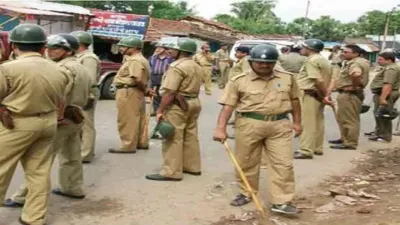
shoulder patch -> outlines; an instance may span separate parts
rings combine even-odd
[[[239,79],[240,78],[245,77],[248,73],[245,72],[245,73],[240,74],[235,76],[230,79],[231,81],[235,81]]]
[[[295,74],[284,70],[283,68],[274,68],[274,71],[279,73],[283,73],[289,75],[294,76]]]

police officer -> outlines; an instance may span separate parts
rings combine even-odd
[[[57,63],[65,72],[69,77],[72,82],[67,86],[65,108],[63,116],[58,119],[58,124],[57,133],[53,145],[54,150],[53,159],[59,152],[59,188],[54,189],[52,193],[58,195],[75,199],[81,199],[85,197],[82,189],[83,183],[83,172],[80,147],[81,145],[80,131],[82,126],[83,116],[82,108],[86,105],[89,100],[89,95],[92,83],[90,78],[89,73],[85,67],[78,63],[74,55],[79,47],[78,41],[74,36],[67,34],[57,34],[48,38],[47,47],[49,58]],[[5,206],[10,207],[19,207],[24,204],[29,189],[23,184],[20,188],[11,198],[6,201]]]
[[[329,62],[318,53],[323,50],[324,46],[323,41],[316,39],[309,39],[304,42],[300,53],[308,57],[301,69],[298,75],[297,80],[299,87],[302,91],[301,104],[302,102],[302,125],[304,130],[300,138],[300,150],[295,152],[295,159],[313,159],[313,154],[318,155],[323,155],[324,127],[324,99],[327,95],[327,90],[331,77],[331,68]]]
[[[228,80],[230,69],[230,62],[228,49],[228,45],[225,43],[224,42],[221,46],[221,48],[215,53],[216,65],[220,72],[220,75],[218,83],[219,84],[219,88],[222,89],[224,88]]]
[[[117,89],[116,96],[118,115],[117,114],[118,129],[121,141],[120,147],[117,149],[109,149],[109,153],[136,153],[136,149],[148,149],[149,147],[147,131],[144,130],[145,112],[146,108],[145,103],[145,95],[155,94],[148,89],[148,85],[150,74],[150,66],[148,61],[143,56],[141,52],[143,47],[143,43],[140,39],[132,37],[126,37],[121,39],[118,45],[122,54],[127,56],[124,64],[122,65],[114,79],[113,83]]]
[[[371,90],[374,94],[374,98],[373,96],[375,106],[374,111],[376,123],[376,130],[375,132],[376,136],[370,137],[369,140],[376,141],[391,142],[392,138],[392,123],[391,119],[384,118],[386,114],[391,114],[395,103],[399,97],[400,75],[400,68],[395,62],[395,55],[391,52],[383,52],[379,54],[377,61],[379,65],[383,67],[381,70],[375,77],[370,86]]]
[[[339,45],[337,45],[333,47],[332,52],[329,57],[330,62],[331,60],[332,70],[332,77],[338,77],[340,73],[340,71],[342,64],[343,60],[342,56],[341,51],[340,52],[341,46]]]
[[[236,48],[235,56],[237,59],[237,60],[231,70],[229,75],[229,79],[245,72],[251,70],[250,64],[249,64],[248,60],[248,56],[250,52],[250,48],[245,46],[240,46]],[[235,113],[232,117],[232,118],[228,123],[228,125],[234,125],[235,115]],[[234,136],[229,136],[230,138],[234,138]]]
[[[181,181],[184,173],[196,176],[201,176],[201,167],[200,150],[198,136],[198,126],[197,121],[201,111],[201,105],[198,96],[200,91],[201,81],[201,77],[204,76],[204,70],[192,60],[192,56],[196,51],[196,44],[193,40],[180,38],[176,44],[169,46],[169,54],[176,60],[170,66],[163,78],[161,89],[162,100],[156,116],[158,122],[164,120],[172,124],[175,128],[174,133],[162,143],[164,164],[159,174],[146,175],[146,179],[160,181]]]
[[[93,39],[91,34],[87,32],[83,31],[75,31],[70,34],[78,39],[79,43],[79,48],[76,55],[77,59],[79,63],[86,67],[89,73],[92,84],[89,102],[83,109],[84,109],[83,113],[85,118],[82,128],[82,144],[81,148],[82,152],[82,159],[83,163],[89,163],[93,160],[95,153],[96,132],[95,127],[95,110],[98,100],[100,96],[100,92],[98,87],[98,83],[100,74],[100,61],[98,57],[94,53],[89,50],[89,46],[93,44]]]
[[[356,45],[345,45],[343,52],[343,57],[346,61],[346,62],[340,72],[339,76],[332,76],[330,87],[328,89],[327,96],[325,100],[333,104],[330,100],[330,95],[335,87],[338,90],[339,94],[337,98],[338,107],[337,111],[339,124],[342,136],[342,139],[328,141],[329,143],[334,144],[331,148],[336,149],[353,150],[357,148],[360,129],[360,113],[361,107],[364,97],[363,89],[368,84],[370,67],[369,62],[361,57],[362,49]]]
[[[292,73],[297,74],[301,71],[300,70],[307,58],[304,56],[300,55],[300,48],[296,46],[292,46],[294,47],[290,47],[290,51],[289,53],[280,55],[279,59],[280,65],[283,69],[287,71]]]
[[[210,46],[206,43],[201,46],[201,51],[194,55],[193,57],[194,61],[200,65],[203,68],[204,72],[203,82],[204,84],[205,92],[208,96],[212,94],[211,89],[212,83],[211,78],[212,68],[212,64],[213,58],[210,52]]]
[[[25,174],[26,185],[29,190],[26,196],[26,202],[20,218],[20,224],[26,224],[45,225],[49,190],[51,183],[49,178],[54,155],[53,144],[57,128],[57,106],[62,105],[67,85],[72,81],[55,63],[43,58],[46,40],[45,30],[40,26],[33,24],[22,24],[15,27],[10,33],[9,39],[13,50],[18,59],[4,63],[0,67],[0,102],[1,106],[0,113],[1,118],[0,129],[0,199],[4,199],[6,193],[18,162],[22,164]]]
[[[271,211],[286,214],[295,214],[299,211],[291,203],[295,191],[294,182],[292,138],[292,128],[298,136],[301,132],[299,90],[292,74],[287,72],[274,69],[279,53],[275,47],[260,44],[252,48],[249,60],[252,70],[246,72],[231,78],[219,103],[224,105],[219,115],[218,124],[214,136],[214,140],[224,142],[227,137],[226,128],[227,122],[234,109],[237,111],[236,126],[235,154],[239,164],[246,175],[253,190],[258,191],[260,162],[262,149],[265,149],[268,159],[268,183],[272,206]],[[230,203],[234,206],[243,206],[251,201],[250,194],[246,189],[237,173],[236,177],[241,186],[241,193]],[[289,112],[293,117],[293,125],[289,119]]]

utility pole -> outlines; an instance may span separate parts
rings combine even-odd
[[[385,26],[383,39],[382,46],[381,50],[384,50],[386,46],[386,39],[389,27],[389,25],[390,19],[392,15],[398,6],[399,7],[400,7],[400,3],[399,5],[395,6],[391,11],[386,14],[386,21]]]
[[[311,1],[309,0],[307,0],[307,4],[305,18],[303,30],[303,37],[305,38],[307,32],[308,26],[308,22],[307,22],[309,11]]]

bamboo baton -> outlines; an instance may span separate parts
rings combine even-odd
[[[145,118],[142,134],[142,136],[141,140],[148,140],[148,130],[149,122],[151,115],[151,111],[153,110],[148,110],[147,114]],[[150,99],[150,107],[152,107],[154,99],[154,96],[151,96]],[[157,89],[153,88],[153,92],[154,91]]]
[[[237,171],[239,173],[241,178],[249,192],[250,192],[255,203],[257,208],[260,212],[263,218],[266,218],[265,212],[260,200],[251,187],[243,171],[239,165],[228,144],[225,140],[224,142],[224,146]]]

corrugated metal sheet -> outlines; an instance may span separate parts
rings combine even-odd
[[[72,15],[48,11],[40,10],[26,8],[14,7],[8,6],[4,6],[0,5],[0,9],[3,9],[15,12],[26,14],[37,15],[54,16],[72,17]]]
[[[380,49],[373,45],[369,44],[357,44],[358,46],[367,52],[379,52],[380,50]]]
[[[14,1],[6,0],[2,0],[4,1],[0,1],[0,5],[12,7],[28,8],[46,11],[51,11],[65,13],[84,15],[92,15],[88,9],[78,6],[66,4],[59,3],[49,2],[26,0],[12,0]]]

